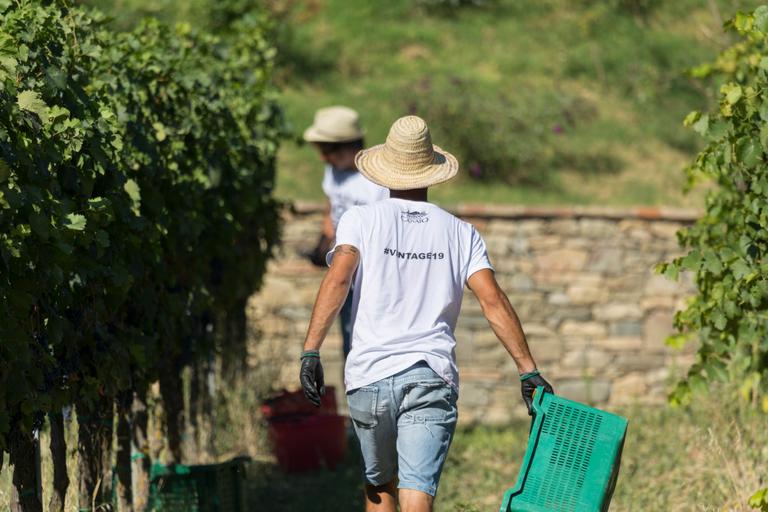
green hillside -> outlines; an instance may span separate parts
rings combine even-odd
[[[408,0],[376,1],[315,0],[296,3],[284,16],[287,23],[281,36],[283,103],[297,133],[310,123],[316,107],[343,103],[359,110],[368,132],[368,144],[382,142],[393,119],[410,111],[423,115],[432,126],[435,142],[461,155],[462,147],[449,144],[467,136],[494,140],[476,149],[484,154],[499,151],[491,160],[510,164],[489,170],[502,179],[481,180],[466,178],[434,190],[434,198],[440,202],[483,201],[525,203],[650,204],[697,205],[698,196],[682,197],[683,169],[699,146],[695,135],[681,126],[687,111],[708,106],[714,87],[686,77],[686,69],[713,58],[730,42],[720,26],[735,10],[753,7],[757,2],[688,0],[505,0],[444,12]],[[280,154],[278,194],[284,198],[323,198],[319,186],[321,168],[311,147],[286,143]],[[514,157],[518,152],[529,153],[516,171]],[[528,175],[527,179],[515,179],[514,173]],[[459,112],[445,113],[458,104]]]
[[[683,170],[700,146],[695,134],[681,126],[687,112],[709,106],[717,85],[689,78],[687,69],[712,59],[732,41],[721,26],[735,11],[755,8],[759,0],[374,0],[234,0],[223,2],[215,13],[206,13],[206,1],[88,0],[113,16],[116,24],[125,28],[147,14],[205,29],[224,16],[263,4],[275,17],[279,50],[281,99],[297,140],[319,106],[347,104],[360,112],[368,134],[367,144],[382,143],[393,120],[409,112],[424,116],[432,128],[435,141],[461,158],[464,178],[435,189],[433,198],[444,203],[471,202],[697,205],[701,195],[682,196]],[[286,140],[279,157],[278,196],[283,199],[321,199],[321,166],[312,147]],[[463,7],[438,7],[453,4],[471,4]]]

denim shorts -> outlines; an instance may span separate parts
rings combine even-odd
[[[347,395],[351,419],[360,443],[364,466],[365,479],[369,484],[377,486],[383,485],[398,477],[398,487],[417,490],[435,496],[444,462],[453,436],[457,419],[457,395],[454,389],[442,379],[424,362],[419,363],[395,375],[351,391]]]

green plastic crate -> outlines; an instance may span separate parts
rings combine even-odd
[[[526,453],[515,486],[506,491],[499,512],[607,512],[616,483],[628,421],[622,417],[544,392],[540,386],[534,396],[533,408],[535,413]]]
[[[153,465],[150,477],[150,501],[148,509],[155,512],[246,512],[246,477],[245,464],[251,460],[247,457],[238,457],[226,462],[207,465],[184,465],[166,466],[159,464]]]

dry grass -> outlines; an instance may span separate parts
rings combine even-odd
[[[689,409],[631,407],[617,411],[631,420],[618,484],[611,508],[612,512],[687,511],[737,512],[750,510],[746,503],[750,495],[768,483],[768,432],[766,415],[739,404],[725,403],[722,392],[699,397],[698,402]],[[268,504],[272,512],[292,512],[297,510],[334,511],[358,510],[361,506],[359,461],[353,452],[338,470],[287,476],[278,471],[266,451],[263,428],[253,412],[254,402],[235,404],[232,394],[229,407],[240,412],[231,414],[236,422],[219,430],[219,456],[223,459],[236,453],[250,453],[257,459],[249,471],[253,506],[261,509]],[[503,428],[480,427],[459,429],[447,461],[437,502],[437,510],[444,512],[476,512],[496,509],[505,489],[513,485],[527,443],[528,423],[518,422]],[[0,478],[0,511],[9,509],[10,471],[5,465]],[[43,449],[43,472],[45,504],[49,495],[51,472],[49,456]],[[70,428],[70,476],[74,479],[74,428]],[[76,511],[73,484],[68,495],[68,510]],[[43,447],[47,446],[47,436],[43,433]]]

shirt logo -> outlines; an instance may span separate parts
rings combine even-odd
[[[420,212],[416,211],[402,211],[401,214],[401,220],[405,222],[412,223],[425,223],[429,221],[428,213],[425,211]]]

